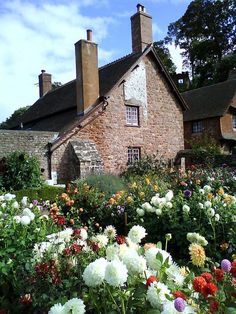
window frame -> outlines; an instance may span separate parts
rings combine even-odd
[[[193,121],[192,124],[192,134],[197,134],[202,133],[204,128],[203,127],[203,121],[201,120],[196,120],[198,121]]]
[[[232,114],[232,126],[234,131],[236,131],[236,114]]]
[[[136,127],[140,125],[139,112],[139,106],[127,105],[125,105],[126,109],[125,107],[126,122],[126,126],[132,126]],[[135,120],[131,118],[129,119],[129,115],[128,111],[131,110],[130,115],[130,117],[132,117],[132,111],[135,111],[136,113],[136,115],[135,115],[137,118]]]
[[[141,147],[135,146],[129,146],[127,150],[127,164],[134,164],[135,162],[140,160],[141,158]],[[134,153],[135,155],[138,151],[138,158],[135,158],[134,160]]]

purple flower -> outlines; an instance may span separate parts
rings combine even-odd
[[[186,303],[184,299],[180,297],[176,298],[174,301],[174,305],[175,309],[179,312],[183,312],[185,308]]]
[[[32,202],[34,206],[37,206],[38,204],[38,200],[33,200],[33,202]]]
[[[192,194],[192,191],[188,190],[186,190],[184,191],[184,195],[186,198],[190,198]]]
[[[230,272],[231,268],[231,262],[229,260],[225,259],[224,258],[221,262],[221,266],[222,270],[224,270],[226,272]]]

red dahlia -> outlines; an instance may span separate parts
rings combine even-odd
[[[152,284],[150,283],[157,282],[158,282],[158,279],[153,275],[149,276],[149,277],[146,282],[146,285],[149,286]]]
[[[216,268],[214,271],[215,278],[217,282],[219,282],[223,281],[224,277],[224,271],[222,269]]]
[[[124,244],[126,241],[124,236],[122,235],[117,235],[116,238],[116,242],[119,244]]]
[[[217,293],[218,288],[215,284],[211,283],[207,283],[202,289],[203,290],[201,292],[206,299],[208,296],[209,295],[215,295],[216,291]]]
[[[202,276],[206,281],[207,283],[212,282],[213,278],[213,277],[210,273],[206,272],[205,272],[201,274],[201,278]]]
[[[199,276],[194,278],[192,283],[193,285],[194,290],[197,292],[201,292],[203,288],[207,283],[206,281],[203,277]]]
[[[187,299],[187,296],[181,291],[176,291],[172,293],[174,294],[173,295],[175,299],[179,297],[185,300]]]
[[[214,312],[218,311],[219,303],[219,302],[214,299],[212,299],[209,301],[210,305],[210,313],[214,313]]]
[[[232,275],[232,276],[236,278],[236,261],[233,261],[231,264],[231,268],[230,272]]]

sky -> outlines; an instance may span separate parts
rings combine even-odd
[[[0,104],[0,122],[4,121],[18,108],[33,104],[39,98],[38,81],[38,76],[43,68],[48,73],[52,74],[52,81],[64,83],[75,79],[75,59],[74,44],[81,39],[86,39],[86,29],[93,29],[93,41],[98,43],[99,67],[130,53],[132,49],[131,41],[130,18],[136,11],[137,0],[30,0],[0,0]],[[166,35],[169,24],[176,21],[183,15],[191,1],[187,0],[140,0],[145,7],[147,13],[151,15],[153,20],[153,41],[162,40]],[[178,72],[182,72],[182,62],[179,48],[173,45],[169,47],[173,60],[177,67]]]

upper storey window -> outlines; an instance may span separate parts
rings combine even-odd
[[[134,126],[138,126],[139,124],[139,107],[135,106],[126,106],[126,124],[129,125]]]

